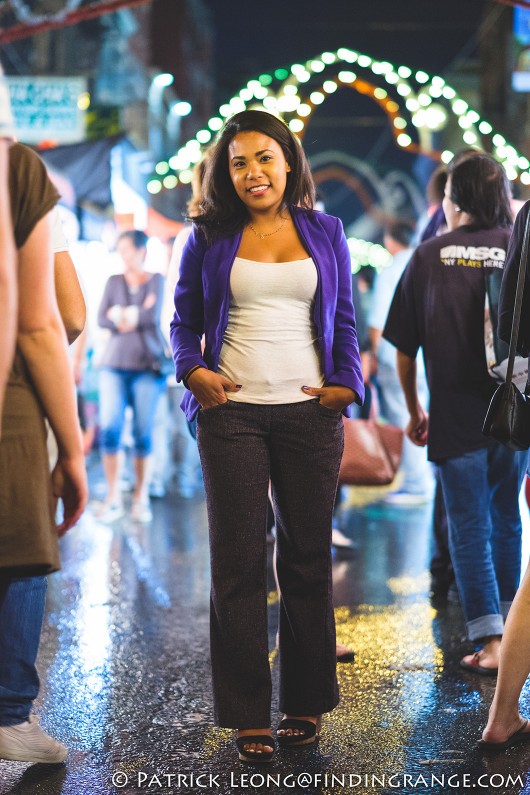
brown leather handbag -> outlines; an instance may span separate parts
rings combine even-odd
[[[344,451],[339,473],[339,485],[370,486],[382,486],[390,484],[394,479],[400,464],[402,452],[404,435],[403,430],[395,426],[378,422],[374,419],[352,419],[344,418]]]

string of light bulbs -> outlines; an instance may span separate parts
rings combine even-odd
[[[247,108],[259,106],[283,117],[293,132],[302,138],[313,113],[328,97],[340,88],[349,87],[371,96],[386,112],[397,146],[413,153],[419,152],[448,164],[455,153],[451,150],[435,151],[430,145],[433,130],[441,129],[453,116],[461,132],[462,146],[475,146],[491,152],[503,165],[510,180],[519,180],[525,186],[530,185],[530,161],[511,144],[440,76],[431,76],[426,71],[378,60],[349,48],[341,48],[334,52],[324,52],[306,62],[280,68],[252,79],[226,103],[220,106],[217,114],[170,158],[155,165],[155,172],[146,185],[152,195],[191,182],[193,165],[201,160],[204,145],[208,145],[228,117]]]

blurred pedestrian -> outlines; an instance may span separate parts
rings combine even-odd
[[[70,347],[69,351],[76,388],[76,396],[81,430],[84,431],[79,412],[79,399],[77,373],[75,352],[76,344],[86,333],[86,305],[81,287],[74,264],[70,255],[67,242],[64,235],[59,210],[56,205],[51,212],[52,231],[51,235],[54,266],[54,280],[55,292],[59,311]],[[52,470],[57,460],[57,444],[52,431],[48,428],[48,450]]]
[[[461,660],[462,668],[483,675],[494,675],[497,671],[503,624],[519,583],[521,560],[521,520],[517,501],[526,466],[526,453],[514,452],[482,435],[483,420],[497,383],[489,376],[485,355],[484,326],[486,274],[504,266],[512,221],[509,184],[503,167],[488,155],[477,155],[457,164],[447,180],[443,210],[450,231],[419,246],[406,269],[396,291],[383,336],[398,348],[398,368],[410,415],[407,431],[410,439],[419,446],[428,445],[429,458],[438,463],[449,525],[449,543],[458,591],[465,615],[468,638],[481,648]],[[424,354],[430,394],[430,415],[425,412],[416,392],[416,355],[421,346]]]
[[[17,350],[9,378],[3,414],[3,434],[0,444],[0,674],[0,758],[38,763],[61,763],[67,756],[66,748],[43,731],[30,711],[39,689],[39,678],[35,667],[45,602],[46,574],[59,568],[58,539],[79,519],[87,500],[87,485],[82,440],[76,412],[75,391],[67,350],[67,341],[54,290],[54,268],[51,239],[52,229],[51,211],[59,198],[38,156],[27,147],[17,144],[9,150],[9,193],[16,246],[19,301]],[[58,460],[50,478],[44,417],[48,419],[58,443]],[[55,507],[60,497],[63,504],[63,520],[55,525]]]
[[[182,257],[171,336],[178,377],[189,387],[182,404],[190,421],[198,414],[198,440],[203,470],[209,519],[212,581],[211,637],[215,716],[219,725],[238,729],[237,744],[242,761],[270,761],[275,744],[270,731],[271,679],[267,644],[266,521],[268,485],[272,483],[278,550],[277,568],[280,587],[280,707],[285,715],[277,730],[278,743],[288,747],[312,743],[318,737],[321,713],[331,711],[338,702],[331,576],[331,521],[343,443],[342,414],[353,401],[362,401],[363,388],[352,301],[350,256],[340,220],[312,210],[315,190],[303,149],[286,124],[265,111],[243,111],[227,121],[209,158],[200,210]],[[201,353],[201,335],[207,344]]]
[[[119,450],[127,406],[131,406],[133,411],[134,462],[135,480],[131,516],[133,521],[148,522],[152,519],[148,490],[153,423],[159,398],[165,387],[165,377],[158,368],[164,353],[165,345],[160,326],[160,318],[163,299],[164,279],[160,273],[150,273],[145,270],[148,237],[143,231],[125,231],[118,237],[117,250],[123,262],[124,272],[110,277],[106,285],[99,309],[98,319],[99,325],[109,330],[110,334],[101,362],[99,382],[100,410],[100,446],[108,490],[108,494],[99,514],[101,521],[112,522],[125,515],[119,484]]]
[[[530,740],[530,726],[528,720],[521,717],[519,710],[519,698],[530,671],[530,568],[529,564],[514,600],[506,621],[505,632],[501,644],[497,685],[487,724],[483,732],[481,746],[486,750],[498,750]],[[525,226],[530,208],[530,202],[527,202],[517,216],[509,248],[503,277],[499,308],[499,337],[509,344],[515,301],[515,295]],[[527,270],[517,349],[519,354],[526,357],[530,354],[530,289]]]
[[[186,499],[191,499],[202,485],[202,479],[199,456],[196,439],[196,419],[190,425],[180,408],[186,389],[182,383],[177,383],[174,378],[169,394],[170,415],[172,420],[171,435],[171,447],[172,457],[175,467],[175,476],[178,495]],[[179,275],[183,250],[192,230],[192,225],[189,221],[178,233],[173,244],[166,283],[167,304],[171,306],[171,314],[167,323],[168,333],[174,310],[174,294]],[[191,220],[200,213],[201,192],[208,156],[208,149],[193,170],[192,187],[192,195],[187,206],[187,217]]]
[[[54,264],[54,284],[59,310],[67,336],[68,344],[74,343],[85,330],[86,318],[86,305],[75,267],[69,252],[68,244],[64,235],[59,211],[56,206],[52,212],[52,245]]]
[[[414,229],[409,223],[397,222],[386,227],[384,233],[384,245],[392,256],[390,264],[379,271],[376,277],[370,315],[368,322],[373,352],[376,358],[380,409],[381,414],[388,422],[401,428],[405,427],[408,421],[408,412],[403,392],[400,385],[396,362],[396,354],[394,346],[381,337],[396,287],[413,253],[411,245]],[[398,490],[391,491],[386,494],[384,500],[387,504],[407,507],[422,504],[432,499],[434,485],[432,472],[425,451],[405,438],[400,469],[402,477]],[[428,402],[428,392],[423,361],[420,355],[417,367],[417,383],[420,401],[425,406]]]
[[[447,177],[447,166],[441,165],[432,172],[426,187],[426,195],[428,206],[426,213],[419,220],[416,232],[418,236],[415,241],[415,245],[419,242],[424,242],[435,236],[443,233],[447,231],[446,223],[442,205]],[[458,162],[454,162],[457,156],[450,162],[453,168]]]
[[[446,600],[451,592],[455,592],[454,581],[454,573],[449,550],[449,536],[448,523],[440,477],[438,470],[435,466],[435,489],[433,511],[433,544],[430,565],[430,595],[433,600],[442,602]],[[432,173],[427,185],[426,193],[429,204],[429,221],[421,229],[420,243],[447,232],[447,225],[444,213],[443,202],[447,177],[460,162],[483,152],[473,147],[467,147],[456,152],[453,158],[447,166],[440,166]]]

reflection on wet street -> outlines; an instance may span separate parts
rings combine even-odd
[[[266,770],[238,763],[231,731],[212,728],[208,640],[209,572],[205,503],[201,496],[186,500],[171,494],[154,502],[154,523],[144,526],[124,520],[109,527],[101,524],[88,512],[82,522],[62,543],[63,571],[50,578],[47,612],[39,661],[42,687],[36,708],[44,727],[70,748],[67,766],[51,767],[0,761],[0,795],[102,795],[106,793],[262,792],[387,793],[495,792],[502,794],[529,793],[530,747],[484,758],[474,747],[494,691],[494,682],[459,671],[458,661],[471,647],[464,639],[464,622],[456,600],[436,610],[430,603],[428,569],[432,506],[391,508],[348,495],[339,520],[342,530],[358,544],[354,553],[335,553],[334,576],[338,640],[356,650],[355,662],[338,666],[342,700],[333,714],[325,717],[319,746],[310,749],[279,753]],[[277,608],[272,571],[270,566],[270,644],[273,672]],[[523,692],[523,711],[530,715],[530,692]]]

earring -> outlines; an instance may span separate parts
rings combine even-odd
[[[455,211],[459,213],[462,212],[461,208],[459,206],[455,206]]]

